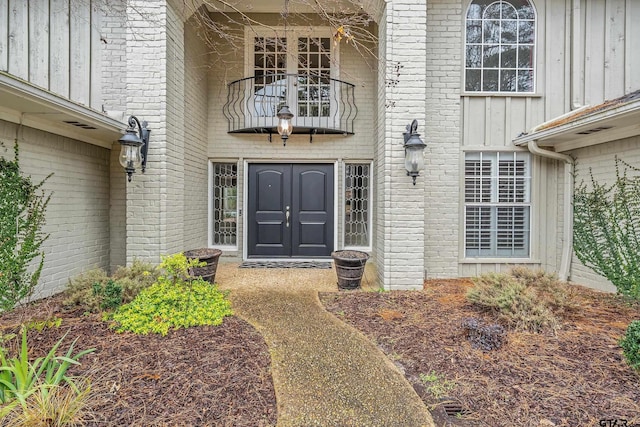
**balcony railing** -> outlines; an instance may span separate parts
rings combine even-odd
[[[228,121],[228,133],[277,133],[277,113],[283,105],[288,105],[294,116],[292,120],[294,134],[354,134],[354,120],[357,114],[353,84],[323,76],[300,74],[271,74],[244,78],[228,84],[228,97],[223,112]]]

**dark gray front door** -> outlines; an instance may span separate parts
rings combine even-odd
[[[332,164],[250,164],[248,174],[248,257],[259,258],[285,257],[302,258],[329,257],[333,248],[333,195],[334,177]]]

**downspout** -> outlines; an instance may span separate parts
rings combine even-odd
[[[564,162],[564,183],[565,187],[564,192],[564,218],[562,256],[558,275],[561,280],[566,281],[569,277],[573,248],[573,204],[572,204],[574,184],[574,162],[573,158],[567,155],[543,149],[538,146],[537,141],[533,140],[527,143],[527,147],[530,152],[535,155]]]

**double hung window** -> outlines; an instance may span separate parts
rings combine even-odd
[[[520,152],[498,153],[476,152],[465,155],[464,190],[465,212],[465,257],[530,257],[530,195],[531,179],[529,154]]]

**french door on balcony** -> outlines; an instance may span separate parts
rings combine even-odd
[[[318,258],[329,257],[334,247],[334,164],[248,164],[248,218],[247,257],[252,258]]]
[[[335,117],[339,96],[339,90],[331,79],[336,74],[333,65],[336,55],[331,38],[326,30],[309,34],[309,31],[294,28],[285,33],[252,35],[249,39],[253,41],[249,64],[251,73],[254,77],[254,86],[252,92],[254,110],[251,114],[259,117],[274,118],[282,105],[288,105],[296,118],[296,125],[306,127],[328,127],[329,117]]]

